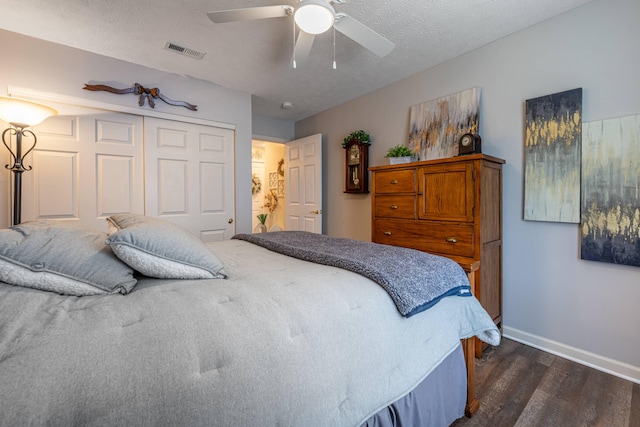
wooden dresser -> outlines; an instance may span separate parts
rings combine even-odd
[[[500,329],[502,328],[502,165],[504,160],[482,154],[416,162],[399,165],[371,167],[372,177],[372,241],[380,243],[412,248],[448,257],[465,266],[475,264],[479,266],[475,274],[474,293]],[[482,346],[476,346],[477,356],[482,350]]]

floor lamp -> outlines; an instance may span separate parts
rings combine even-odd
[[[10,125],[2,134],[2,142],[9,151],[11,158],[10,163],[4,167],[14,173],[13,210],[13,226],[21,223],[21,194],[22,172],[32,170],[31,166],[24,167],[23,160],[34,148],[37,141],[36,135],[32,131],[24,129],[40,123],[50,116],[57,114],[57,111],[49,107],[31,102],[10,98],[0,98],[0,119],[6,122]],[[22,145],[24,138],[28,139],[33,138],[33,142],[30,147],[25,152]],[[15,135],[15,151],[12,150],[11,138]]]

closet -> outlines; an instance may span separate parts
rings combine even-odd
[[[185,227],[205,241],[228,239],[235,233],[234,130],[184,122],[73,106],[55,105],[61,115],[52,117],[33,128],[39,142],[25,162],[34,169],[23,174],[22,220],[45,219],[56,219],[72,221],[106,231],[106,217],[115,213],[129,212],[142,213],[167,219]]]

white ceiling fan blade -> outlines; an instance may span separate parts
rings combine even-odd
[[[295,44],[294,51],[293,55],[294,67],[298,67],[303,66],[306,62],[309,56],[311,49],[313,43],[315,39],[315,35],[309,34],[305,32],[300,30]]]
[[[293,7],[286,5],[276,5],[274,6],[270,6],[246,8],[221,11],[208,12],[207,15],[212,22],[217,23],[222,23],[247,20],[254,20],[268,18],[282,17],[290,15],[293,13]]]
[[[334,25],[335,29],[360,44],[380,57],[384,57],[395,48],[395,44],[385,38],[368,27],[346,14],[342,13],[337,13]]]

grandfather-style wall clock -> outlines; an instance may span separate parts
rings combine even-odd
[[[369,144],[363,144],[356,140],[352,140],[345,146],[346,156],[346,174],[345,193],[368,193],[368,154]]]

